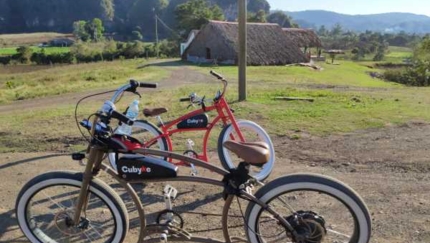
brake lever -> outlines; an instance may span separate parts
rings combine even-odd
[[[205,98],[205,96],[201,99],[200,104],[202,107],[203,111],[207,112],[206,111]]]
[[[137,91],[133,92],[133,94],[138,95],[140,99],[142,98],[141,94]]]

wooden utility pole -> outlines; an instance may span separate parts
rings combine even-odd
[[[246,26],[247,18],[247,0],[238,0],[239,16],[239,73],[239,101],[245,101],[247,97],[246,84],[246,79],[247,57],[247,30]]]
[[[159,51],[158,47],[159,49],[158,42],[159,44],[158,33],[158,17],[155,11],[156,11],[154,7],[153,9],[155,20],[155,27],[156,43],[156,47],[155,45],[157,60],[159,57]]]

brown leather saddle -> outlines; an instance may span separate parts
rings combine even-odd
[[[144,116],[147,117],[153,117],[158,116],[167,112],[168,110],[165,108],[152,108],[154,109],[145,108],[143,111]]]
[[[269,161],[270,152],[269,151],[269,147],[266,143],[262,142],[248,142],[250,143],[243,142],[229,141],[225,141],[223,146],[234,153],[239,157],[244,160],[244,162],[251,164],[249,165],[259,166],[261,167]]]

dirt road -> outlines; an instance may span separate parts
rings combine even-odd
[[[271,179],[294,172],[312,172],[332,176],[345,182],[351,186],[363,197],[370,209],[373,221],[373,235],[372,242],[391,243],[401,242],[422,243],[430,243],[430,125],[417,122],[413,122],[400,126],[390,126],[380,129],[372,129],[324,137],[317,137],[302,133],[299,140],[292,140],[286,137],[273,137],[277,155],[277,165]],[[2,182],[0,198],[0,242],[26,242],[16,224],[14,209],[15,198],[23,184],[36,175],[51,170],[82,170],[82,168],[66,156],[53,153],[18,153],[0,154],[0,177]],[[184,194],[178,206],[184,210],[197,210],[219,212],[222,201],[216,188],[202,188],[195,185],[178,186]],[[222,237],[219,227],[220,218],[208,216],[197,218],[188,215],[187,228],[199,235]],[[160,193],[162,185],[150,184],[140,190],[145,205],[148,209],[149,218],[154,217],[154,212],[163,205]],[[41,99],[36,102],[22,102],[16,104],[32,109],[50,104],[53,98]],[[129,204],[132,229],[127,242],[133,242],[137,231],[136,216]],[[190,77],[188,72],[180,72],[181,80],[198,80],[203,77]],[[82,95],[68,95],[66,100],[63,95],[62,100],[69,103]],[[13,108],[9,106],[0,106],[0,114]],[[169,83],[179,79],[175,76],[170,79]],[[120,190],[117,192],[124,196]]]

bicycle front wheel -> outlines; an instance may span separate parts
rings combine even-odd
[[[291,225],[300,237],[304,237],[300,242],[308,243],[323,242],[335,243],[339,242],[358,243],[369,243],[371,232],[371,219],[367,208],[360,196],[349,187],[339,181],[324,176],[312,174],[296,174],[277,179],[262,187],[255,195],[259,199],[265,203]],[[246,213],[246,229],[249,243],[285,242],[299,242],[294,235],[271,214],[257,204],[249,203]]]
[[[82,182],[82,173],[66,172],[50,172],[36,177],[30,181],[23,187],[18,196],[16,204],[16,213],[19,225],[26,237],[32,242],[113,242],[118,243],[123,241],[128,230],[128,216],[126,208],[124,204],[117,194],[107,185],[98,179],[92,179],[88,193],[88,205],[86,211],[82,211],[80,223],[77,226],[72,224],[73,217]]]
[[[259,180],[262,181],[268,177],[272,171],[275,163],[275,152],[274,147],[269,135],[267,133],[262,127],[255,123],[251,121],[245,120],[238,120],[237,123],[240,131],[244,137],[246,142],[262,142],[266,143],[269,147],[270,155],[269,161],[262,167],[251,166],[250,174]],[[237,167],[242,160],[233,153],[224,147],[223,148],[223,143],[230,140],[240,141],[239,137],[232,124],[229,124],[224,128],[220,134],[218,141],[218,153],[222,166],[226,169],[232,169]]]

